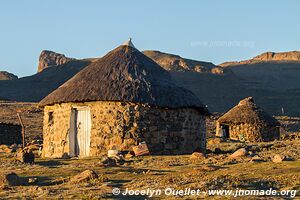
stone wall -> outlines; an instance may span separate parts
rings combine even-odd
[[[5,123],[0,123],[0,144],[12,145],[13,144],[22,144],[22,129],[20,125],[9,124]]]
[[[229,125],[229,135],[230,139],[236,140],[240,140],[243,139],[246,141],[256,142],[263,141],[270,141],[281,138],[280,137],[280,127],[263,125],[255,125],[244,123],[239,124]],[[217,126],[216,133],[221,133],[220,132],[220,126],[217,122]],[[216,135],[219,136],[218,134]]]
[[[205,151],[206,145],[206,140],[205,117],[200,114],[197,110],[189,108],[175,109],[169,109],[155,108],[144,105],[129,103],[100,101],[98,102],[76,103],[67,103],[51,106],[46,106],[44,111],[44,142],[43,155],[46,157],[61,157],[65,154],[69,154],[69,139],[71,112],[72,107],[77,106],[87,106],[90,108],[92,124],[91,133],[90,156],[96,156],[106,153],[108,149],[117,148],[120,150],[130,150],[132,146],[144,141],[147,143],[151,154],[189,154],[196,150],[200,150]],[[53,112],[50,116],[51,119],[49,121],[49,112]]]

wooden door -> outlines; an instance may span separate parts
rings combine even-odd
[[[74,135],[71,134],[70,141],[70,155],[72,156],[85,157],[89,156],[90,148],[90,144],[91,124],[91,117],[89,108],[79,108],[73,109],[73,120],[74,132],[73,130]],[[74,141],[71,140],[73,139]]]

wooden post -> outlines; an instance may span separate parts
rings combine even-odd
[[[23,149],[24,149],[26,145],[25,140],[25,127],[22,120],[20,113],[17,113],[19,119],[22,129],[22,145]]]

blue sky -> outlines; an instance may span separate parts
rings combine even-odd
[[[33,0],[22,1],[12,0],[0,0],[0,71],[5,70],[16,74],[22,77],[35,73],[37,69],[38,57],[41,51],[45,49],[63,53],[67,56],[76,58],[97,57],[101,56],[125,41],[128,37],[132,37],[136,47],[141,50],[153,49],[180,55],[187,58],[212,62],[218,64],[227,61],[247,59],[265,51],[282,51],[299,50],[300,44],[300,28],[299,24],[300,16],[300,1],[294,0],[285,1],[257,0],[250,1],[232,0],[225,1],[209,0],[185,0],[143,0],[109,0],[105,1],[95,0],[53,0],[49,1]]]

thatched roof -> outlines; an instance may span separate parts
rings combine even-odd
[[[39,106],[52,105],[57,103],[76,102],[99,101],[121,101],[148,104],[154,106],[169,108],[189,107],[193,107],[207,113],[206,109],[197,97],[190,91],[177,85],[168,72],[135,48],[128,45],[121,45],[103,57],[92,63],[85,68],[68,81],[41,101]]]
[[[273,117],[268,114],[260,108],[255,104],[252,97],[248,97],[240,101],[239,104],[234,107],[218,119],[218,122],[221,123],[232,124],[247,123],[255,125],[272,125],[276,126],[280,125],[278,121]]]

